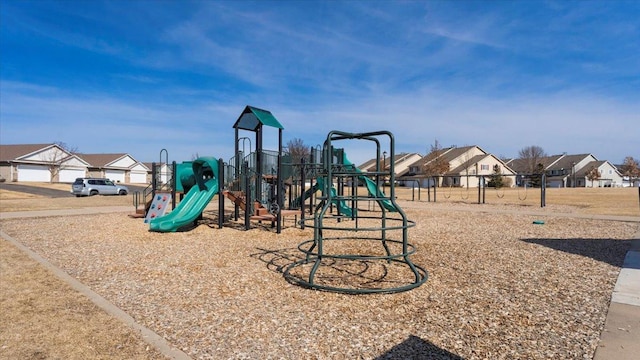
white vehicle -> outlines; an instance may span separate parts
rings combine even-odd
[[[110,179],[100,178],[77,178],[73,184],[72,183],[71,193],[78,197],[84,196],[105,195],[128,195],[128,187],[114,184]]]

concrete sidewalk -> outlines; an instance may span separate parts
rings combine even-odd
[[[640,231],[632,242],[632,247],[625,257],[623,268],[620,273],[613,292],[610,306],[607,316],[604,329],[601,335],[599,344],[593,360],[634,360],[640,358]]]

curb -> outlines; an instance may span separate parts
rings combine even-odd
[[[605,323],[593,360],[636,360],[640,351],[640,229],[631,242],[631,248],[627,253],[613,292]]]
[[[57,267],[1,230],[0,231],[0,237],[8,241],[63,281],[70,285],[73,289],[79,292],[91,300],[92,302],[112,316],[118,319],[134,330],[140,333],[142,337],[146,342],[168,358],[178,360],[191,360],[191,358],[184,352],[170,345],[166,340],[156,333],[144,326],[136,322],[135,319],[112,303],[93,291],[88,287],[69,275],[61,269]]]

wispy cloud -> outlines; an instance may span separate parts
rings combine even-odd
[[[148,84],[157,84],[161,82],[162,80],[156,77],[153,77],[141,75],[125,73],[119,73],[111,75],[116,78],[130,80],[136,82]]]
[[[640,26],[632,13],[640,8],[632,2],[619,2],[621,9],[609,2],[543,3],[416,1],[387,3],[382,1],[342,2],[280,2],[208,1],[187,3],[137,1],[122,7],[118,2],[82,3],[71,10],[57,2],[42,1],[24,7],[20,1],[2,7],[2,25],[1,142],[65,141],[85,149],[113,146],[135,146],[131,153],[145,160],[156,155],[158,148],[173,147],[177,156],[188,157],[194,152],[226,157],[233,150],[231,126],[244,106],[249,104],[272,110],[285,127],[285,138],[300,137],[310,144],[320,144],[330,129],[357,132],[388,129],[395,133],[399,151],[424,152],[436,138],[444,144],[477,144],[500,155],[513,156],[523,146],[535,144],[550,152],[594,152],[599,158],[620,157],[638,147],[630,128],[638,124],[640,73]],[[62,54],[55,64],[31,55],[35,53]],[[366,149],[352,149],[355,162],[368,154]],[[86,124],[101,136],[86,137]]]
[[[203,104],[197,108],[176,104],[159,104],[130,102],[126,100],[104,97],[94,97],[78,98],[59,90],[33,91],[28,84],[13,83],[7,84],[3,83],[0,104],[2,108],[2,121],[0,121],[0,142],[5,143],[31,143],[61,141],[77,146],[81,151],[98,152],[129,152],[143,160],[147,160],[162,148],[181,148],[178,155],[184,158],[190,150],[223,149],[229,145],[216,146],[226,142],[228,134],[217,131],[221,124],[213,119],[219,118],[218,114],[226,114],[227,109]]]

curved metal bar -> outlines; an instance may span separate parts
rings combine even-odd
[[[351,294],[382,294],[397,293],[411,290],[420,286],[426,282],[428,278],[428,272],[420,266],[411,263],[410,267],[415,271],[416,277],[416,281],[414,281],[405,285],[391,288],[348,288],[324,285],[305,280],[290,273],[295,268],[306,264],[305,260],[300,260],[286,267],[283,272],[285,279],[291,283],[311,289],[333,292]],[[408,264],[403,261],[395,259],[390,261],[395,263]]]
[[[395,142],[392,134],[388,131],[381,131],[365,133],[350,133],[339,131],[331,131],[327,136],[322,149],[322,163],[317,172],[318,177],[323,177],[323,196],[319,197],[313,218],[304,218],[299,221],[299,225],[313,228],[314,237],[299,244],[297,249],[305,254],[304,258],[289,265],[284,271],[285,278],[291,283],[314,289],[353,294],[382,293],[392,293],[410,290],[426,282],[428,278],[428,272],[423,268],[413,263],[410,258],[416,251],[416,247],[408,242],[408,229],[416,225],[414,221],[408,220],[406,214],[396,201],[394,160],[395,156]],[[376,159],[380,159],[381,149],[380,137],[388,138],[390,163],[382,169],[379,161],[376,165],[376,172],[363,173],[347,162],[342,149],[334,149],[334,143],[345,140],[362,140],[372,142],[376,148]],[[365,242],[369,244],[378,244],[383,248],[376,251],[354,253],[350,250],[324,246],[326,241],[338,242],[343,241]],[[321,269],[332,272],[338,271],[348,276],[358,276],[366,281],[352,285],[336,285],[326,283],[327,278]],[[364,176],[374,177],[376,185],[366,180],[370,196],[358,196],[357,190],[346,194],[340,186],[351,181],[352,185]],[[412,275],[410,279],[387,281],[383,280],[390,274],[390,264],[406,266]],[[362,217],[357,210],[360,202],[379,205],[379,210]],[[381,179],[390,181],[389,193],[385,194],[383,190],[371,188],[379,184]],[[382,271],[372,273],[370,264],[379,262]],[[338,214],[331,214],[332,204],[337,204]],[[338,191],[332,190],[334,181],[338,187]],[[380,287],[369,287],[377,282],[381,283]],[[346,204],[353,204],[350,212],[346,207]],[[344,231],[355,235],[345,236]]]
[[[407,250],[397,254],[378,255],[356,254],[323,254],[323,257],[327,258],[340,259],[363,260],[386,260],[390,258],[402,258],[414,254],[416,250],[415,246],[411,244],[407,244]],[[297,248],[302,252],[310,256],[318,256],[319,254],[313,250],[315,244],[314,240],[308,240],[299,244]],[[364,241],[379,241],[382,239],[352,237],[347,238],[325,238],[324,241],[329,241],[333,240],[338,241],[359,240]],[[386,239],[387,242],[399,245],[404,245],[402,241],[398,240],[392,240]],[[306,250],[304,246],[310,244],[312,245]]]

